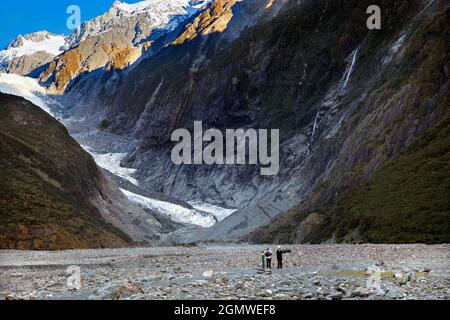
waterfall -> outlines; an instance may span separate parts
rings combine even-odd
[[[320,113],[320,111],[318,111],[314,119],[312,131],[311,138],[311,144],[313,141],[314,137],[318,124],[319,117]],[[307,139],[307,155],[309,156],[311,152],[311,145],[309,141]]]
[[[311,138],[313,138],[317,127],[319,114],[321,112],[317,112],[317,113],[314,120],[313,129]]]
[[[426,9],[428,9],[429,6],[435,2],[435,0],[430,0],[428,4],[424,7],[425,8],[421,10],[416,16],[416,17],[423,13]]]
[[[351,65],[345,80],[343,87],[345,88],[352,73],[354,68],[354,63],[355,65],[357,55],[359,50],[359,48],[354,51],[352,60]]]

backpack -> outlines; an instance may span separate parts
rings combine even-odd
[[[265,254],[266,257],[270,258],[272,255],[273,254],[269,251],[266,251]]]

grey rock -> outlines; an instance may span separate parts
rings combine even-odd
[[[336,286],[335,289],[340,292],[344,294],[348,293],[346,292],[348,291],[344,288],[340,286]]]
[[[335,293],[331,293],[329,297],[333,300],[339,300],[343,298],[344,294],[345,293],[339,292],[333,292]]]
[[[92,299],[114,300],[126,298],[128,296],[139,293],[144,293],[142,289],[136,285],[132,283],[124,281],[119,281],[121,282],[116,282],[102,288],[96,291],[95,294],[90,296],[89,298]]]
[[[368,297],[370,293],[367,289],[361,288],[354,290],[350,293],[350,297]]]
[[[402,290],[398,288],[392,287],[391,288],[390,287],[386,293],[385,292],[385,297],[388,299],[401,299],[406,297],[406,293]]]

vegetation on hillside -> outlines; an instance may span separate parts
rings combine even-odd
[[[64,126],[40,109],[21,98],[0,94],[0,248],[21,249],[44,249],[48,250],[76,248],[123,246],[131,242],[127,236],[117,229],[104,221],[94,207],[89,203],[90,198],[99,193],[100,174],[92,158],[68,134]]]
[[[345,242],[402,243],[450,243],[450,119],[446,119],[440,125],[428,132],[399,156],[387,163],[374,174],[370,181],[355,189],[339,199],[332,207],[328,209],[323,222],[314,228],[312,232],[306,237],[305,241],[316,243],[325,241],[334,237],[336,241]]]

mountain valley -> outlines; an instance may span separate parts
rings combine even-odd
[[[383,10],[382,30],[368,30],[366,25],[368,1],[346,0],[274,0],[150,1],[128,4],[116,1],[105,14],[85,22],[70,36],[58,36],[45,31],[17,37],[0,55],[0,92],[24,97],[53,116],[46,117],[45,124],[68,132],[73,138],[70,152],[62,148],[33,149],[38,163],[32,165],[12,151],[26,147],[12,142],[21,138],[5,132],[3,143],[19,162],[29,180],[17,187],[23,173],[7,161],[2,164],[2,175],[12,177],[2,188],[12,193],[52,197],[72,215],[80,214],[86,222],[99,226],[82,233],[84,237],[57,244],[61,237],[54,234],[78,233],[81,222],[61,232],[49,227],[41,240],[30,240],[29,226],[46,219],[47,212],[57,221],[65,219],[48,210],[28,219],[19,204],[33,200],[23,198],[12,207],[4,192],[4,226],[14,229],[13,236],[1,236],[1,248],[32,249],[53,249],[139,245],[170,245],[206,242],[295,243],[448,243],[450,239],[448,182],[449,144],[449,27],[450,6],[444,0],[378,1]],[[280,129],[280,170],[276,176],[262,176],[260,165],[175,165],[171,159],[171,133],[180,127],[192,131],[194,121],[201,121],[206,129]],[[2,119],[15,131],[19,128],[5,108],[11,104],[23,108],[26,102],[2,94]],[[47,162],[72,161],[71,152],[85,161],[76,168],[69,167],[52,177],[53,168],[43,167]],[[61,139],[41,126],[25,145],[35,148],[40,140]],[[66,181],[76,189],[66,189],[62,180],[73,169],[92,182]],[[35,106],[27,103],[32,117],[42,118]],[[84,203],[80,213],[73,202]],[[36,191],[21,193],[25,185]],[[64,132],[63,146],[71,138]],[[37,212],[33,203],[26,210]]]

